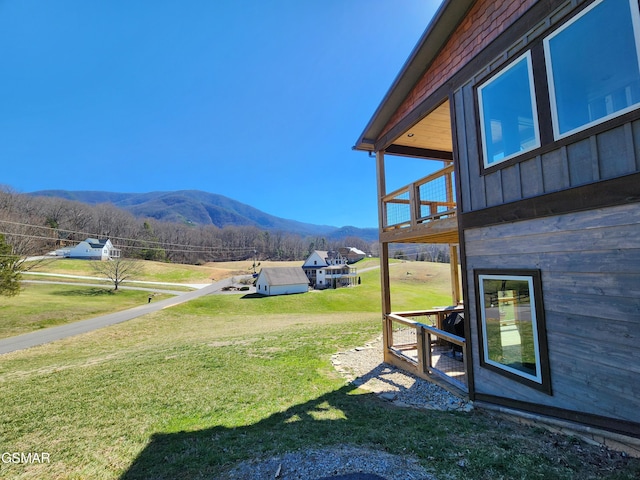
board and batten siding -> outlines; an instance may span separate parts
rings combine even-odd
[[[457,207],[464,213],[564,190],[622,176],[640,171],[640,120],[629,122],[607,131],[579,140],[530,158],[522,158],[516,163],[482,174],[479,143],[473,85],[468,84],[454,94],[458,148],[461,204]]]
[[[541,269],[543,297],[551,374],[552,396],[512,381],[480,366],[479,351],[474,348],[473,357],[476,392],[635,422],[640,421],[640,276],[640,205],[633,204],[465,230],[467,278],[473,279],[474,269]],[[473,343],[479,342],[475,302],[469,302]],[[469,281],[470,298],[475,298],[474,283]]]

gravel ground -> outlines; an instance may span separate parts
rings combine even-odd
[[[362,347],[339,353],[332,356],[332,362],[337,371],[354,384],[364,389],[375,393],[381,398],[397,405],[440,410],[457,410],[468,411],[472,409],[472,405],[437,385],[412,375],[388,364],[382,362],[382,337]]]
[[[399,479],[398,474],[402,475],[402,480],[436,480],[433,476],[426,473],[424,469],[413,459],[374,450],[349,446],[340,446],[332,448],[316,449],[311,449],[299,452],[288,453],[265,460],[246,461],[239,464],[232,470],[219,479],[224,480],[265,480],[269,479],[288,480],[316,480],[357,473],[362,473],[376,475],[385,479]]]
[[[221,476],[220,480],[259,480],[268,479],[291,480],[309,480],[373,478],[396,479],[400,473],[403,480],[436,480],[434,476],[427,473],[414,458],[396,455],[380,451],[343,445],[330,448],[308,450],[288,453],[267,459],[259,459],[242,462]],[[332,362],[337,371],[353,384],[375,393],[381,398],[398,406],[444,410],[470,410],[473,406],[438,386],[413,376],[387,364],[382,363],[382,339],[379,338],[365,346],[332,355]]]

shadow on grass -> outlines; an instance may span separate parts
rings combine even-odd
[[[87,287],[70,290],[60,290],[53,293],[56,295],[62,296],[85,297],[91,297],[110,296],[115,295],[119,292],[113,291],[113,286],[107,285],[103,287],[93,287],[87,288]]]
[[[266,296],[262,294],[258,293],[249,293],[251,294],[247,294],[240,297],[240,299],[255,299],[266,298]]]
[[[149,443],[123,475],[120,480],[146,479],[201,478],[219,478],[222,472],[240,461],[258,457],[266,457],[306,448],[320,448],[334,444],[344,444],[365,445],[370,448],[382,445],[385,435],[392,434],[387,429],[398,420],[397,415],[371,394],[349,395],[356,387],[349,385],[302,404],[294,406],[281,413],[276,413],[254,424],[236,428],[216,427],[202,430],[153,435]],[[372,422],[384,419],[385,426],[380,429],[372,428]]]
[[[523,427],[476,410],[466,413],[392,407],[372,393],[355,392],[356,386],[350,384],[272,415],[252,424],[232,428],[221,426],[197,430],[154,434],[147,445],[119,480],[195,478],[225,478],[224,473],[242,461],[252,459],[266,459],[283,453],[343,445],[359,446],[402,456],[413,456],[429,466],[438,476],[475,479],[512,478],[526,479],[541,478],[572,479],[635,478],[640,471],[640,461],[608,453],[606,459],[601,448],[537,429]],[[405,478],[402,471],[384,475],[387,479]],[[357,384],[375,375],[374,371],[355,380]],[[266,478],[275,478],[275,471]]]
[[[308,292],[303,292],[289,293],[277,295],[267,295],[260,293],[254,292],[256,293],[252,293],[244,295],[239,298],[244,299],[255,299],[274,298],[280,296],[294,296],[301,295]]]

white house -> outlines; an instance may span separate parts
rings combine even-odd
[[[308,291],[309,281],[304,272],[300,267],[266,267],[261,269],[256,282],[256,292],[260,294],[269,296],[299,293],[304,293]]]
[[[65,247],[55,251],[55,255],[70,258],[94,260],[106,260],[120,257],[120,249],[115,248],[109,239],[102,239],[88,238],[73,247]]]
[[[348,259],[337,251],[320,251],[316,250],[307,258],[302,267],[312,287],[317,289],[332,288],[343,286],[354,285],[356,278],[356,270],[347,265]]]

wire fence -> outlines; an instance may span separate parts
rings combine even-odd
[[[432,311],[395,313],[387,316],[387,323],[389,334],[389,351],[396,356],[422,369],[423,373],[437,375],[465,391],[468,391],[467,367],[464,355],[465,347],[465,338],[441,330],[443,318],[451,311],[444,309],[438,309]]]

